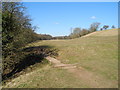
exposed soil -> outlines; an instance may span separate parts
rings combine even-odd
[[[102,88],[109,88],[117,84],[117,82],[116,81],[110,82],[112,81],[107,80],[101,76],[95,75],[95,73],[91,73],[93,72],[88,71],[85,69],[84,68],[75,66],[75,64],[64,64],[59,61],[61,60],[58,60],[49,56],[45,58],[47,59],[47,60],[54,64],[53,67],[56,68],[60,68],[67,69],[69,73],[70,72],[72,74],[74,74],[74,76],[83,81],[89,85],[95,88],[101,88],[102,85]]]

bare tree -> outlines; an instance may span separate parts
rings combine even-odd
[[[100,24],[99,22],[94,22],[96,23],[91,24],[89,31],[90,29],[90,32],[98,31],[97,30]]]

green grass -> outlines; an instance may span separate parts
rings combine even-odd
[[[111,82],[117,82],[118,78],[118,36],[117,34],[118,30],[114,29],[116,30],[113,30],[99,31],[92,35],[87,37],[79,38],[68,40],[53,40],[37,41],[39,42],[29,44],[28,46],[36,46],[47,45],[52,46],[60,51],[57,53],[60,54],[56,57],[59,61],[60,59],[62,63],[71,64],[76,64],[78,68],[79,67],[82,67],[88,71],[95,74],[95,75],[100,76],[102,77],[105,82],[109,84],[108,80]],[[80,87],[93,87],[87,84],[83,81],[78,79],[65,70],[56,68],[52,68],[49,66],[48,65],[47,69],[40,69],[39,72],[36,72],[30,76],[23,82],[24,81],[19,81],[22,82],[14,86],[15,87],[52,87],[56,88],[63,87],[61,88]],[[116,87],[119,85],[115,84],[111,87]],[[18,79],[19,80],[15,82],[17,82],[20,80]]]
[[[6,87],[25,88],[54,88],[58,87],[56,88],[62,88],[60,87],[65,88],[80,87],[87,87],[85,88],[90,87],[86,85],[80,81],[76,78],[71,75],[70,73],[66,73],[67,71],[63,69],[53,68],[52,69],[50,65],[48,65],[43,68],[39,69],[38,69],[33,73],[35,74],[32,74],[21,76],[15,79],[14,78],[14,82],[13,80],[10,85]]]

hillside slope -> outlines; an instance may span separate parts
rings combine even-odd
[[[116,29],[112,30],[98,31],[93,34],[87,36],[82,38],[78,38],[69,40],[51,40],[39,41],[35,43],[29,44],[28,47],[31,46],[51,46],[58,49],[59,50],[57,58],[56,56],[55,58],[61,61],[62,63],[67,64],[75,64],[77,68],[68,70],[69,69],[55,68],[54,69],[53,64],[51,64],[47,65],[42,68],[38,68],[32,72],[25,75],[21,75],[20,77],[14,79],[4,87],[9,87],[28,88],[28,87],[35,88],[75,88],[73,87],[82,88],[95,88],[93,87],[99,88],[97,87],[104,88],[111,88],[118,87],[118,32],[117,34],[118,30]]]
[[[112,29],[110,30],[98,31],[88,34],[84,36],[81,37],[94,36],[114,36],[118,34],[118,30],[116,29]]]

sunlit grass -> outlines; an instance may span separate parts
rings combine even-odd
[[[113,30],[99,31],[92,35],[87,37],[79,38],[68,40],[50,40],[40,41],[33,43],[30,44],[26,47],[32,46],[36,46],[47,45],[52,46],[60,51],[58,53],[59,55],[55,57],[63,63],[70,64],[76,64],[77,67],[82,67],[86,70],[100,77],[102,77],[102,80],[107,83],[113,83],[113,86],[110,87],[117,87],[118,85],[113,82],[117,82],[118,78],[118,36],[117,34],[118,30],[114,29],[116,30]],[[21,77],[17,78],[13,81],[16,84],[12,86],[6,86],[8,87],[27,88],[69,88],[78,87],[82,88],[93,87],[81,80],[76,77],[75,77],[66,70],[57,68],[52,68],[51,65],[48,65],[43,68],[39,68],[39,67],[31,74],[30,74],[27,76],[25,75]],[[106,82],[109,81],[111,82]]]
[[[78,38],[70,40],[57,40],[41,41],[33,44],[36,45],[48,45],[53,46],[59,50],[59,56],[57,57],[56,58],[60,60],[64,63],[68,63],[72,64],[75,63],[79,63],[78,66],[81,66],[91,71],[93,71],[97,73],[97,74],[101,74],[105,77],[109,79],[112,79],[117,80],[118,66],[118,36],[117,34],[118,30],[114,29],[115,30],[111,30],[99,31],[93,35],[83,38]]]

